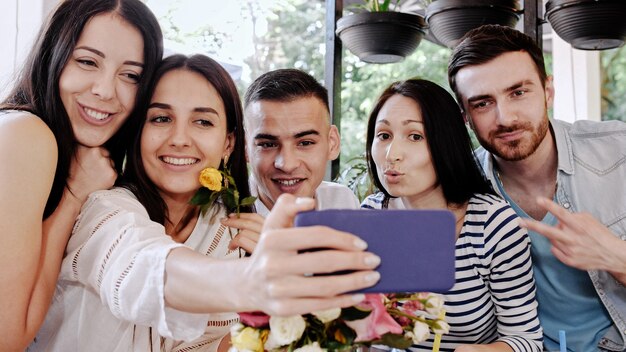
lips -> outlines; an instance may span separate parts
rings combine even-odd
[[[302,182],[306,180],[305,178],[292,178],[288,179],[272,179],[272,180],[277,186],[283,194],[284,193],[295,193],[300,187],[302,183]]]
[[[95,109],[79,104],[79,108],[82,118],[90,124],[99,125],[105,124],[112,119],[113,114],[105,111]]]
[[[400,180],[403,175],[403,174],[395,170],[386,170],[384,173],[384,177],[387,183],[390,184],[394,184],[400,182]]]
[[[517,130],[509,132],[496,134],[496,138],[504,141],[507,142],[513,141],[519,139],[525,131],[526,130],[519,129],[521,130]]]
[[[165,163],[170,165],[177,166],[186,166],[195,164],[199,162],[199,159],[190,157],[178,157],[166,156],[162,156],[158,158]]]

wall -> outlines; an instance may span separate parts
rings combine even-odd
[[[21,68],[43,22],[49,13],[54,7],[58,0],[3,0],[2,5],[2,11],[0,11],[0,46],[2,54],[0,57],[0,97],[4,97],[10,91],[15,73]]]

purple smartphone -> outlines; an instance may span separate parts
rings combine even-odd
[[[377,269],[381,274],[381,280],[374,286],[358,291],[370,293],[415,292],[425,291],[443,293],[450,289],[455,284],[455,222],[453,214],[446,210],[323,210],[298,213],[295,220],[295,226],[323,225],[357,235],[368,243],[368,250],[381,257],[381,264]]]

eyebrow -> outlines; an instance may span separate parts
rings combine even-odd
[[[516,90],[520,88],[525,85],[534,85],[534,83],[530,80],[524,80],[515,83],[508,87],[507,87],[501,91],[506,92],[511,92]],[[490,98],[493,96],[488,94],[482,94],[484,95],[479,95],[470,97],[466,100],[470,103],[481,100]]]
[[[276,136],[271,134],[265,133],[260,133],[254,136],[255,140],[259,139],[272,140],[274,141],[280,139]],[[319,136],[320,134],[318,131],[314,130],[307,130],[305,131],[299,132],[294,135],[294,138],[300,138],[311,135],[315,135]]]
[[[101,51],[91,47],[87,46],[80,46],[73,49],[76,50],[80,49],[89,51],[103,58],[106,58],[106,55]],[[125,66],[126,65],[130,65],[137,66],[143,68],[144,64],[140,62],[129,60],[124,61]]]
[[[407,119],[402,121],[402,125],[407,125],[411,123],[417,123],[424,124],[424,122],[422,121]],[[377,122],[378,123],[382,123],[387,125],[391,125],[389,121],[385,119],[382,119]]]
[[[196,107],[191,111],[195,112],[206,113],[211,113],[216,115],[219,116],[219,113],[214,109],[210,107]],[[156,102],[154,102],[149,105],[148,109],[157,108],[163,109],[166,110],[172,110],[172,106],[168,104]]]

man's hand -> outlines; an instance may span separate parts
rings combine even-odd
[[[538,205],[551,213],[557,218],[559,223],[553,227],[531,219],[520,219],[520,226],[536,232],[546,237],[553,246],[551,250],[555,257],[565,264],[583,270],[602,270],[610,272],[615,278],[626,285],[626,243],[613,234],[609,229],[588,213],[570,213],[565,209],[550,200],[541,197],[536,200]]]
[[[238,234],[233,238],[229,244],[229,249],[233,250],[239,247],[251,254],[259,241],[261,231],[265,220],[261,215],[254,213],[241,213],[238,218],[236,214],[230,214],[229,217],[221,220],[222,224],[229,227],[239,229]]]

